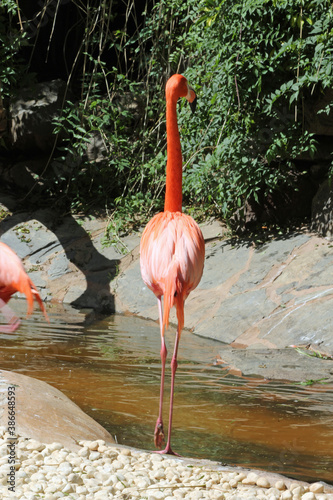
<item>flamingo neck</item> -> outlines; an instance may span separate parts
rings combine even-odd
[[[174,212],[182,212],[182,157],[180,139],[177,121],[177,112],[176,108],[177,102],[177,96],[167,96],[166,111],[167,150],[166,183],[166,190],[164,210]]]

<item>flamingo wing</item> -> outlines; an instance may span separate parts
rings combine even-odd
[[[173,305],[176,305],[178,319],[181,331],[184,321],[184,302],[188,295],[198,284],[201,278],[203,270],[205,250],[204,241],[200,228],[192,218],[180,212],[171,212],[167,211],[156,215],[148,224],[141,238],[140,255],[141,274],[144,282],[158,297],[164,296],[164,325],[168,327],[169,312]]]

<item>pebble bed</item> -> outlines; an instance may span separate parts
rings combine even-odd
[[[4,500],[26,499],[31,500],[53,500],[64,497],[74,500],[141,499],[154,500],[189,499],[236,500],[241,499],[326,500],[333,499],[333,493],[325,490],[329,487],[323,483],[303,484],[276,478],[272,481],[264,475],[253,472],[239,472],[222,470],[197,463],[191,464],[182,460],[112,445],[106,445],[104,441],[81,441],[79,450],[75,452],[65,448],[59,443],[44,444],[32,439],[18,437],[15,447],[15,492],[8,490],[7,475],[9,471],[8,456],[8,443],[10,439],[4,428],[0,428],[0,498]]]

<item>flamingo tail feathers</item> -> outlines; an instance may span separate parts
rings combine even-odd
[[[44,316],[48,323],[49,321],[49,320],[48,316],[46,312],[45,306],[40,296],[38,291],[37,291],[34,286],[32,289],[32,293],[34,297],[38,303],[40,308],[44,315]]]
[[[169,325],[169,316],[171,308],[175,305],[177,314],[178,324],[178,329],[180,333],[183,329],[184,323],[184,307],[183,288],[181,280],[179,278],[179,267],[175,261],[170,266],[168,274],[168,278],[165,284],[165,288],[163,298],[164,313],[163,314],[163,332]]]
[[[19,291],[23,293],[26,297],[27,302],[28,306],[27,311],[27,316],[33,313],[34,306],[34,299],[36,300],[47,321],[50,322],[43,302],[38,291],[30,278],[24,282],[20,285]]]

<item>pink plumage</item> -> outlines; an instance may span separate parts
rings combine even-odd
[[[22,262],[13,250],[9,246],[0,241],[0,309],[9,324],[0,326],[0,331],[5,332],[11,332],[16,330],[20,323],[12,311],[7,304],[13,294],[17,292],[23,293],[26,297],[28,305],[27,315],[31,315],[33,308],[34,299],[37,301],[48,322],[48,317],[45,308],[38,291],[34,284],[25,271]]]
[[[172,76],[167,82],[166,92],[167,157],[165,211],[154,216],[147,225],[142,235],[140,246],[140,260],[142,279],[157,297],[159,314],[161,341],[161,360],[162,364],[159,415],[155,427],[154,440],[156,447],[161,448],[164,441],[164,434],[162,413],[166,357],[165,330],[168,326],[170,309],[175,305],[178,324],[174,350],[171,362],[171,386],[168,433],[168,439],[165,449],[159,453],[175,454],[171,447],[171,439],[174,387],[179,342],[184,323],[184,303],[189,294],[199,283],[203,272],[205,253],[204,239],[197,223],[189,216],[182,213],[182,160],[176,108],[178,97],[185,97],[193,107],[196,97],[194,91],[189,86],[185,77],[177,74]]]
[[[140,248],[140,260],[142,279],[158,298],[163,296],[164,303],[163,326],[167,327],[170,309],[175,305],[177,312],[180,332],[184,325],[184,302],[191,291],[195,289],[200,281],[203,272],[205,249],[203,236],[199,227],[192,217],[180,212],[167,212],[156,214],[145,228],[142,236]]]

